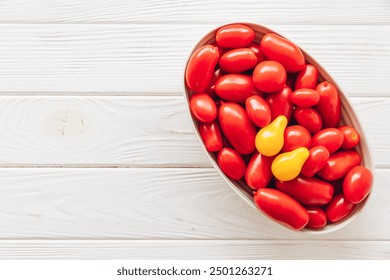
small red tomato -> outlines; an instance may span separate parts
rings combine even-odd
[[[192,95],[190,99],[190,110],[193,115],[198,121],[207,123],[212,122],[216,119],[217,114],[217,110],[215,102],[213,100],[208,94],[204,93],[197,93],[193,95]]]
[[[251,76],[246,75],[242,74],[229,74],[221,76],[216,82],[215,87],[215,92],[220,98],[224,100],[233,102],[244,103],[248,97],[258,93],[255,87]]]
[[[318,173],[325,165],[330,155],[328,150],[323,146],[315,146],[309,150],[309,156],[302,167],[301,174],[307,177],[312,177]]]
[[[295,81],[295,89],[305,88],[314,89],[316,88],[318,77],[318,71],[315,66],[314,66],[310,64],[306,64],[302,70],[298,72],[298,74]]]
[[[249,48],[254,52],[257,58],[257,63],[255,64],[258,64],[263,61],[265,60],[265,59],[262,53],[261,53],[259,44],[253,43],[248,46],[248,48]]]
[[[365,199],[371,191],[373,178],[372,174],[370,170],[363,166],[356,166],[349,171],[346,175],[343,182],[343,191],[345,199],[354,204],[359,203]]]
[[[237,152],[244,155],[251,154],[255,149],[255,144],[256,130],[254,126],[249,119],[245,109],[238,104],[234,103],[223,103],[220,107],[218,117],[219,121],[222,131],[229,142],[234,148]]]
[[[341,132],[341,131],[335,128],[329,128],[318,131],[312,138],[312,146],[317,146],[321,145],[326,147],[330,154],[334,153],[335,152],[340,148],[342,144],[344,139],[344,135]]]
[[[327,161],[325,165],[322,169],[318,174],[322,179],[329,181],[335,181],[340,179],[350,171],[354,167],[360,165],[361,161],[361,157],[357,152],[353,150],[347,151],[342,151],[332,154]]]
[[[293,108],[293,104],[290,100],[290,95],[292,92],[290,88],[286,86],[285,87],[276,93],[271,94],[265,99],[268,103],[271,110],[271,121],[272,121],[280,115],[284,115],[289,120],[290,120]]]
[[[294,117],[298,124],[306,128],[311,133],[315,133],[322,129],[322,120],[320,114],[314,109],[310,107],[298,107],[294,109]]]
[[[325,212],[319,207],[311,206],[313,207],[308,207],[306,208],[308,212],[309,216],[309,221],[307,225],[306,224],[306,228],[316,229],[320,229],[325,227],[327,223],[327,217]]]
[[[344,135],[344,139],[341,147],[344,149],[351,149],[358,145],[360,141],[360,136],[358,132],[357,132],[355,128],[348,126],[343,126],[338,128],[342,133]]]
[[[283,65],[287,72],[297,72],[303,69],[305,65],[305,59],[299,47],[290,41],[278,35],[271,33],[267,33],[269,34],[264,35],[261,41],[260,45],[260,49],[264,56],[269,59],[279,62]]]
[[[253,72],[253,81],[255,85],[260,91],[269,93],[278,91],[286,84],[286,80],[287,76],[286,72],[283,66],[279,63],[275,61],[263,61],[257,65]]]
[[[330,222],[334,222],[332,223],[338,222],[347,217],[353,210],[355,206],[355,205],[350,202],[346,200],[342,194],[337,194],[328,205],[326,209],[326,213],[328,218]]]
[[[192,90],[196,92],[204,92],[211,80],[214,72],[214,69],[219,59],[219,53],[217,47],[210,45],[205,45],[194,52],[188,61],[185,73],[185,77],[186,85]]]
[[[219,126],[217,122],[215,121],[216,122],[208,123],[203,123],[199,124],[198,130],[205,145],[207,150],[210,152],[216,152],[222,149],[223,145],[223,141],[221,131]]]
[[[257,152],[252,156],[252,157],[248,164],[246,171],[245,178],[247,185],[251,187],[252,189],[256,190],[267,187],[273,177],[272,173],[271,168],[273,157],[267,157]]]
[[[280,191],[275,189],[265,188],[261,188],[255,192],[254,197],[254,201],[259,208],[261,210],[267,215],[273,219],[284,225],[288,227],[296,230],[300,230],[305,227],[309,220],[309,215],[306,209],[302,206],[295,200],[286,194]]]
[[[302,176],[298,176],[298,177],[290,181],[282,181],[276,180],[276,187],[281,191],[289,195],[300,203],[307,206],[321,206],[329,203],[333,196],[334,191],[333,186],[329,183],[319,179],[315,178],[307,178]]]
[[[246,105],[246,110],[248,114],[249,119],[256,125],[260,127],[263,127],[267,125],[271,122],[271,111],[267,102],[261,97],[257,95],[255,95],[248,98],[245,103]]]
[[[296,149],[300,147],[305,147],[309,149],[311,145],[311,137],[310,133],[307,129],[302,126],[298,125],[292,125],[294,126],[289,126],[285,129],[284,134],[284,144],[282,150],[284,152],[289,152]]]
[[[254,67],[257,63],[257,58],[254,52],[249,48],[241,48],[237,49],[234,49],[227,52],[220,58],[219,63],[222,70],[228,73],[240,73],[250,69]]]
[[[320,102],[316,105],[315,109],[318,111],[322,118],[324,128],[333,127],[337,127],[340,121],[341,107],[340,98],[337,89],[333,85],[328,82],[323,82],[317,85],[316,90],[320,95]]]
[[[215,93],[215,84],[218,79],[223,75],[222,71],[219,68],[214,71],[214,72],[211,80],[209,85],[206,89],[205,92],[210,95],[210,97],[214,99],[215,98],[217,97]]]
[[[239,180],[244,176],[246,167],[245,163],[243,159],[239,153],[233,149],[229,148],[224,148],[218,153],[217,160],[219,166],[226,176],[234,180]]]
[[[220,28],[216,33],[216,41],[219,46],[226,48],[241,48],[246,46],[253,42],[255,37],[255,33],[253,29],[248,26],[241,24],[230,24],[232,25],[227,25]]]
[[[318,104],[320,97],[318,92],[312,89],[305,88],[301,88],[294,91],[290,96],[291,100],[295,105],[303,107],[309,107]]]

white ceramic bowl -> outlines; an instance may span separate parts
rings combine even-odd
[[[341,101],[341,125],[349,125],[355,128],[360,134],[360,143],[356,149],[362,157],[362,165],[371,170],[374,175],[372,158],[365,134],[359,120],[348,99],[339,86],[324,68],[320,64],[301,48],[307,63],[314,65],[318,69],[320,82],[327,80],[336,87],[339,93]],[[207,155],[212,164],[218,172],[232,189],[244,200],[253,207],[258,208],[253,200],[253,190],[246,184],[244,180],[236,181],[229,178],[223,173],[216,162],[216,158],[213,153],[208,152],[205,146],[198,130],[198,122],[191,114],[189,108],[189,98],[194,92],[187,88],[183,74],[183,91],[185,96],[187,111],[192,121],[195,131],[204,151]],[[309,229],[305,229],[300,232],[314,234],[322,234],[332,232],[345,226],[355,219],[365,206],[370,195],[367,198],[356,206],[351,214],[345,219],[337,223],[328,224],[325,228],[319,230]],[[186,61],[185,68],[192,54],[199,48],[205,45],[215,43],[215,33],[224,25],[216,28],[204,36],[196,45]],[[254,30],[256,35],[255,42],[259,43],[264,34],[273,33],[284,36],[261,25],[250,23],[239,23],[249,26]]]

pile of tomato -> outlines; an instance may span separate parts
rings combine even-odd
[[[274,33],[269,33],[259,38],[261,43],[255,43],[256,35],[253,29],[248,26],[240,24],[232,24],[220,28],[215,34],[215,43],[202,46],[194,52],[188,62],[185,75],[186,85],[190,92],[190,111],[197,121],[199,132],[208,151],[215,154],[219,166],[226,176],[234,180],[244,180],[247,185],[254,190],[254,201],[264,213],[280,223],[296,230],[305,228],[318,229],[324,228],[328,223],[336,223],[348,217],[356,206],[364,200],[371,191],[373,177],[370,170],[361,165],[361,156],[355,149],[360,141],[360,134],[352,126],[340,126],[341,104],[339,95],[335,86],[326,81],[319,81],[318,72],[315,66],[307,64],[302,51],[292,42]]]

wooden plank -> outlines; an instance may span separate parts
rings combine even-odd
[[[207,167],[211,166],[200,145],[186,111],[183,97],[175,96],[154,96],[86,97],[21,96],[13,97],[0,97],[0,167],[40,166],[129,167],[152,166],[175,167]],[[377,121],[387,119],[390,98],[352,98],[351,100],[364,127],[374,156],[374,161],[378,167],[389,167],[390,157],[388,145],[390,141],[390,123]]]
[[[195,2],[188,0],[181,1],[177,0],[141,0],[136,1],[116,0],[106,1],[102,0],[86,1],[69,0],[65,1],[59,0],[46,1],[42,0],[34,1],[34,6],[27,0],[2,0],[0,14],[1,22],[67,22],[122,23],[146,21],[177,22],[217,22],[246,21],[268,23],[312,23],[339,24],[348,23],[366,24],[389,23],[390,6],[386,0],[373,0],[369,1],[357,0],[346,0],[342,1],[332,0],[320,2],[301,0],[295,0],[293,4],[284,0],[266,1],[247,0],[238,2],[221,0],[213,1],[199,0]]]
[[[178,168],[170,169],[47,169],[43,168],[21,169],[4,169],[0,170],[0,239],[90,239],[189,240],[250,240],[254,239],[279,240],[389,240],[390,232],[390,223],[387,222],[390,216],[389,204],[390,191],[388,187],[390,178],[390,170],[377,170],[374,191],[363,213],[343,229],[324,235],[312,235],[292,231],[278,225],[262,216],[258,210],[247,204],[229,188],[217,173],[211,168],[182,169]]]
[[[91,94],[180,94],[182,90],[183,73],[185,61],[196,41],[209,31],[216,27],[214,23],[185,25],[169,24],[101,24],[78,24],[73,25],[59,24],[0,24],[0,95],[18,94]],[[377,25],[373,26],[359,25],[271,25],[270,27],[283,34],[297,43],[326,67],[349,96],[389,96],[390,83],[387,74],[390,61],[390,25]]]
[[[139,259],[143,260],[162,259],[173,259],[178,260],[183,259],[207,259],[211,260],[220,259],[228,260],[247,259],[277,259],[283,260],[306,259],[390,259],[390,241],[325,241],[289,240],[285,241],[263,240],[234,240],[212,241],[186,241],[182,240],[170,241],[133,241],[129,240],[89,241],[84,240],[54,241],[43,240],[25,241],[8,241],[0,240],[0,259],[100,259],[104,260],[111,259]],[[233,264],[227,263],[228,266]]]

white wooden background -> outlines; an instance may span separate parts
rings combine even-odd
[[[0,258],[56,259],[163,258],[302,259],[357,258],[390,259],[390,252],[390,94],[390,0],[267,1],[251,0],[231,1],[127,0],[0,0]],[[182,72],[187,55],[201,35],[221,24],[235,21],[259,23],[270,27],[296,42],[327,68],[350,98],[366,129],[376,165],[375,189],[365,212],[351,224],[343,229],[325,236],[308,236],[286,230],[265,219],[254,209],[245,204],[220,178],[203,153],[188,119],[181,90]]]

